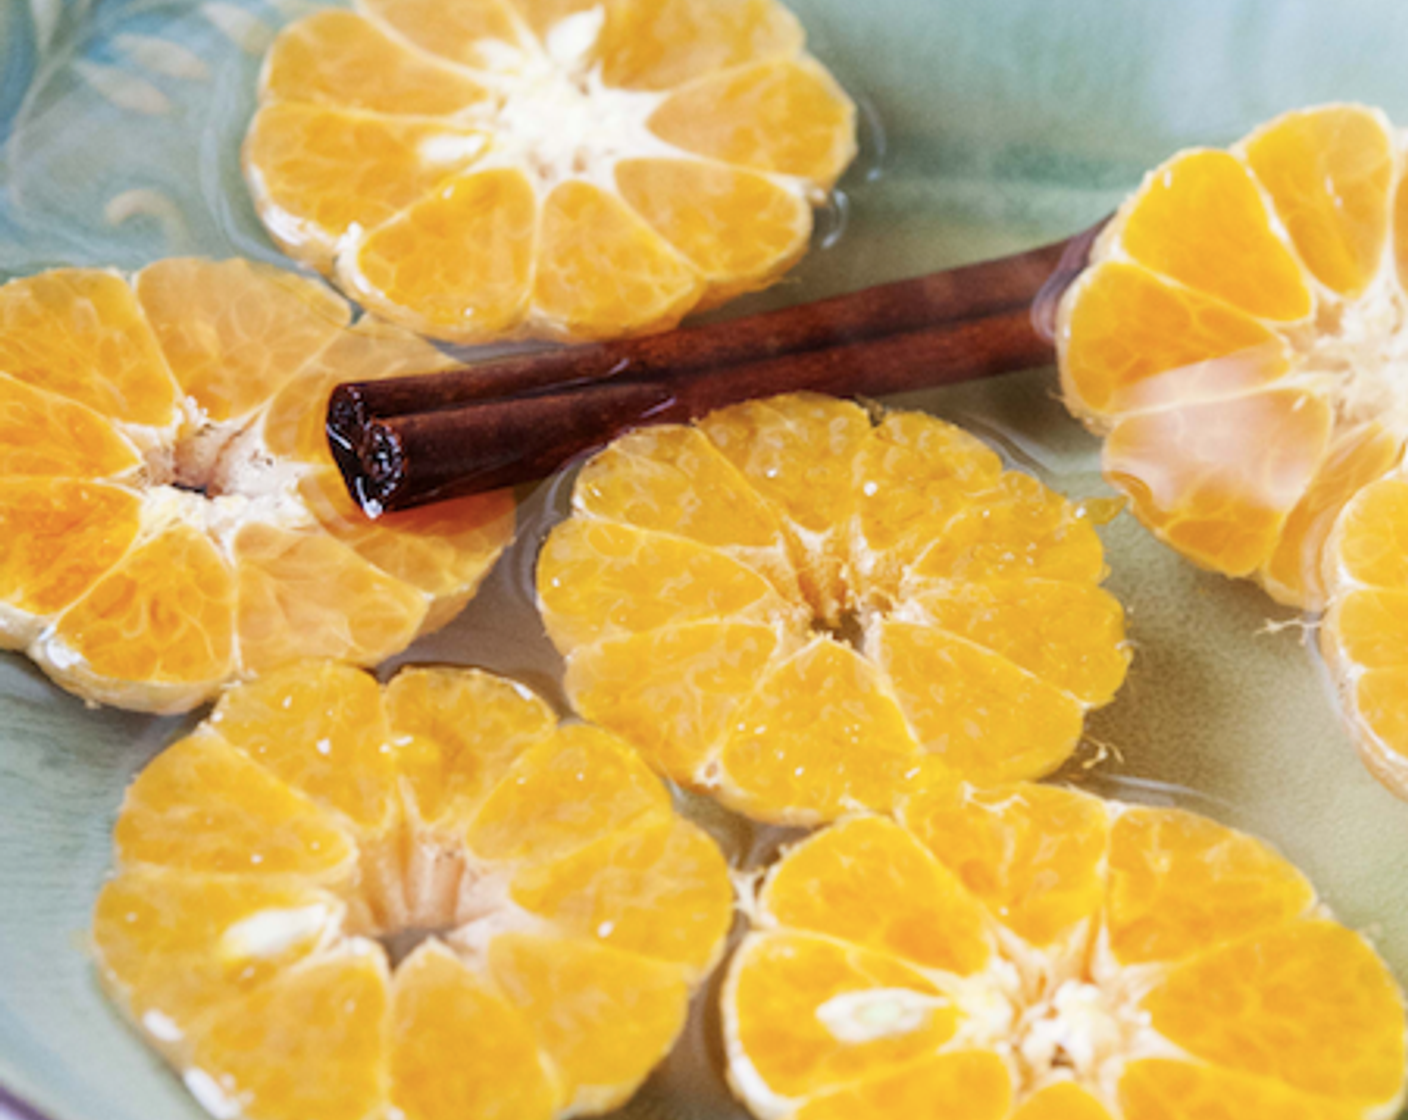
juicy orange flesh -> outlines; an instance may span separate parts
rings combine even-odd
[[[898,820],[856,816],[808,838],[784,855],[760,889],[753,920],[725,983],[723,1010],[732,1084],[758,1113],[803,1117],[881,1117],[921,1114],[936,1102],[954,1100],[957,1113],[1015,1120],[1165,1120],[1246,1115],[1358,1117],[1392,1113],[1408,1074],[1402,996],[1384,965],[1358,935],[1316,914],[1313,895],[1293,867],[1250,837],[1181,810],[1124,806],[1065,789],[1018,784],[988,789],[938,781],[905,805]],[[939,922],[934,906],[954,916]]]
[[[625,436],[583,467],[573,498],[574,514],[552,531],[538,560],[537,586],[547,631],[567,657],[566,687],[577,709],[636,744],[656,768],[757,818],[810,825],[862,806],[886,810],[935,758],[954,772],[991,781],[1024,778],[1052,771],[1076,749],[1085,709],[1108,701],[1122,681],[1127,661],[1120,606],[1097,586],[1104,573],[1101,545],[1087,517],[1032,478],[1003,471],[998,456],[974,437],[931,417],[903,412],[875,418],[853,403],[801,393],[748,403],[712,413],[694,427],[664,426]]]
[[[305,657],[328,655],[368,664],[382,660],[462,609],[514,532],[514,500],[503,491],[372,522],[352,504],[331,462],[321,418],[332,386],[341,380],[398,376],[444,368],[448,358],[423,340],[368,319],[349,327],[349,305],[321,284],[251,262],[174,258],[151,264],[130,281],[105,270],[61,270],[11,282],[0,289],[0,526],[9,546],[0,562],[0,647],[25,649],[58,683],[90,700],[157,712],[187,711],[232,679]]]
[[[1062,383],[1069,408],[1105,438],[1106,477],[1132,497],[1136,515],[1164,541],[1203,567],[1258,580],[1278,601],[1318,611],[1334,593],[1325,583],[1325,551],[1334,519],[1353,494],[1399,462],[1404,439],[1395,336],[1405,298],[1396,261],[1403,261],[1401,156],[1382,112],[1342,103],[1286,113],[1226,151],[1200,150],[1179,154],[1149,175],[1097,242],[1090,267],[1062,299],[1057,336]]]
[[[473,670],[409,669],[384,690],[367,674],[335,663],[302,662],[226,692],[210,721],[149,763],[128,792],[116,829],[118,874],[104,891],[94,918],[94,944],[105,985],[206,1102],[214,1092],[241,1101],[252,1119],[401,1113],[446,1120],[472,1105],[487,1114],[543,1117],[608,1108],[632,1093],[680,1033],[690,993],[715,961],[733,916],[727,865],[711,839],[673,813],[666,789],[625,744],[586,724],[558,728],[550,708],[520,685]],[[380,944],[410,930],[435,931],[393,971]]]
[[[243,159],[259,213],[272,235],[289,253],[323,271],[384,317],[435,337],[467,343],[511,334],[600,339],[666,329],[686,314],[773,282],[805,252],[812,226],[811,211],[855,155],[855,108],[831,76],[806,54],[800,24],[775,0],[701,0],[595,5],[573,0],[477,0],[451,8],[418,0],[376,0],[349,12],[316,12],[285,29],[271,48]],[[518,180],[512,200],[501,196],[505,178]],[[493,165],[477,176],[474,164],[488,157]]]

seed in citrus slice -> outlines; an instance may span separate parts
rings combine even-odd
[[[422,340],[366,318],[352,325],[349,305],[323,285],[264,265],[191,259],[159,260],[130,280],[104,270],[61,270],[0,286],[0,529],[9,546],[0,562],[0,646],[25,650],[54,680],[87,700],[166,713],[196,707],[232,680],[309,656],[333,656],[363,664],[375,664],[451,618],[467,603],[513,533],[514,501],[502,491],[373,522],[350,501],[336,473],[323,430],[328,395],[337,381],[401,376],[444,368],[450,359]]]
[[[1104,440],[1104,470],[1111,482],[1131,496],[1134,512],[1157,536],[1202,567],[1259,581],[1277,601],[1318,610],[1324,606],[1323,551],[1333,520],[1354,493],[1398,463],[1408,431],[1401,365],[1404,345],[1400,326],[1408,300],[1396,262],[1405,255],[1394,201],[1402,196],[1402,144],[1380,111],[1353,104],[1332,104],[1284,114],[1225,151],[1195,150],[1178,154],[1149,174],[1097,240],[1089,266],[1060,301],[1057,342],[1063,390],[1068,407]]]
[[[1008,1120],[1197,1120],[1247,1115],[1344,1120],[1396,1115],[1408,1078],[1403,995],[1366,940],[1329,918],[1296,868],[1254,838],[1185,811],[1108,802],[1072,790],[1023,784],[987,788],[938,781],[899,806],[895,818],[855,815],[805,839],[768,870],[725,983],[722,1007],[730,1084],[758,1117],[864,1120],[919,1114],[944,1101],[953,1115]]]
[[[467,1114],[542,1120],[607,1111],[625,1101],[669,1050],[682,1029],[690,997],[719,958],[733,915],[733,893],[725,860],[708,835],[676,814],[666,788],[629,746],[597,727],[559,724],[546,703],[520,684],[471,669],[405,669],[384,688],[365,672],[336,662],[298,662],[226,690],[207,721],[151,761],[128,790],[115,830],[117,875],[103,888],[94,914],[93,941],[102,982],[123,1011],[179,1072],[199,1102],[219,1117],[236,1108],[251,1120],[402,1115],[420,1120],[457,1120]]]
[[[551,532],[538,558],[537,589],[547,631],[567,659],[566,690],[579,712],[628,739],[666,775],[761,820],[811,825],[865,806],[885,810],[935,766],[978,781],[1037,777],[1059,767],[1076,748],[1086,711],[1109,702],[1123,679],[1128,659],[1120,605],[1098,585],[1105,572],[1100,541],[1082,511],[1029,476],[1004,471],[998,455],[973,436],[928,415],[900,412],[879,416],[835,398],[799,393],[715,411],[693,426],[660,426],[624,435],[583,467],[573,493],[573,514]]]
[[[810,239],[813,212],[855,154],[855,108],[843,90],[808,53],[799,23],[775,0],[480,0],[450,6],[417,0],[362,0],[353,12],[317,12],[285,28],[268,53],[256,112],[244,145],[244,167],[257,212],[285,251],[322,271],[383,318],[432,337],[469,343],[510,335],[602,339],[670,328],[688,313],[771,284],[803,255]]]

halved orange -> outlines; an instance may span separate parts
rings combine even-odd
[[[1000,458],[979,440],[936,418],[913,412],[877,414],[836,398],[802,394],[757,401],[717,411],[695,425],[648,427],[619,439],[584,467],[575,484],[572,516],[552,531],[537,562],[537,590],[548,633],[567,658],[566,689],[579,712],[628,739],[663,773],[758,819],[810,825],[861,807],[885,809],[935,767],[979,781],[1038,777],[1056,768],[1075,751],[1086,710],[1107,703],[1124,679],[1128,658],[1120,604],[1098,586],[1105,573],[1101,544],[1085,512],[1025,474],[1004,470]]]
[[[359,0],[354,11],[318,11],[284,30],[267,55],[258,109],[246,139],[243,162],[256,207],[271,236],[291,255],[323,271],[371,311],[419,333],[465,343],[514,334],[595,339],[667,329],[688,313],[772,283],[806,251],[813,213],[855,153],[853,105],[831,76],[805,51],[801,26],[776,0],[478,0]]]
[[[1226,150],[1183,151],[1149,174],[1100,236],[1088,268],[1060,302],[1058,343],[1063,391],[1069,408],[1104,438],[1104,470],[1110,481],[1130,496],[1136,516],[1159,537],[1202,567],[1257,580],[1280,602],[1319,610],[1325,603],[1321,553],[1337,513],[1356,492],[1399,462],[1407,432],[1402,366],[1408,341],[1404,265],[1408,261],[1402,141],[1378,109],[1340,103],[1285,114]]]
[[[0,525],[0,648],[24,649],[58,683],[91,701],[162,713],[195,707],[226,683],[301,657],[328,656],[368,665],[383,660],[461,609],[512,535],[515,503],[503,492],[369,521],[345,493],[321,430],[328,397],[335,382],[441,369],[449,361],[425,341],[367,319],[352,324],[349,306],[320,284],[248,262],[171,259],[148,266],[131,280],[106,270],[57,270],[0,287]]]
[[[263,1120],[365,1120],[393,1115],[415,1120],[539,1119],[604,1112],[624,1101],[669,1049],[683,1025],[690,994],[716,962],[731,922],[734,898],[724,858],[708,836],[675,814],[667,790],[626,744],[590,725],[561,725],[545,702],[517,683],[472,669],[404,670],[383,689],[363,671],[330,662],[304,662],[227,690],[207,722],[152,761],[129,789],[115,829],[117,872],[97,900],[92,936],[102,981],[116,1002],[212,1114]]]
[[[1267,846],[1244,834],[1187,811],[1121,804],[1054,787],[1022,784],[988,788],[935,785],[902,805],[896,817],[855,815],[802,842],[770,870],[753,907],[753,926],[734,956],[724,988],[723,1013],[730,1083],[754,1114],[768,1120],[877,1120],[926,1115],[982,1120],[1220,1120],[1232,1117],[1347,1120],[1396,1117],[1405,1089],[1405,1017],[1402,991],[1367,941],[1330,918],[1301,874]]]

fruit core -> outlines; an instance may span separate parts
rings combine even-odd
[[[1093,1089],[1118,1077],[1118,1067],[1136,1055],[1157,1053],[1157,1040],[1133,993],[1115,980],[1103,982],[1087,975],[1022,980],[1016,967],[1005,961],[982,975],[945,984],[947,994],[938,996],[907,989],[877,989],[841,994],[818,1007],[816,1015],[836,1040],[855,1045],[903,1035],[926,1027],[933,1012],[957,1006],[963,1021],[952,1047],[967,1046],[1007,1054],[1019,1076],[1023,1093],[1035,1092],[1055,1080],[1072,1079]]]
[[[1402,437],[1408,437],[1408,301],[1389,283],[1379,283],[1362,298],[1352,301],[1323,301],[1314,323],[1291,333],[1291,345],[1301,351],[1303,368],[1311,378],[1320,373],[1333,375],[1338,413],[1350,423],[1377,421]]]
[[[549,31],[542,45],[523,48],[496,41],[481,47],[489,67],[473,75],[495,93],[490,130],[495,140],[480,169],[493,165],[528,168],[545,192],[569,178],[585,178],[611,190],[613,166],[626,155],[679,154],[648,130],[647,120],[663,100],[662,94],[607,88],[594,57],[604,26],[604,9],[598,7],[562,19]],[[462,133],[428,140],[427,156],[458,157],[467,142]],[[478,124],[484,109],[477,105],[466,113],[467,123]]]

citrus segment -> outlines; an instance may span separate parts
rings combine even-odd
[[[1408,1079],[1403,996],[1367,941],[1327,917],[1296,870],[1249,836],[1182,811],[1129,806],[1064,789],[1020,784],[990,789],[936,781],[902,804],[897,819],[858,815],[811,836],[785,854],[767,876],[724,984],[722,1012],[730,1084],[755,1116],[790,1119],[923,1115],[945,1102],[954,1115],[1016,1120],[1221,1120],[1256,1114],[1294,1120],[1386,1117],[1398,1113]],[[986,953],[944,961],[929,954],[947,935],[988,948]],[[934,905],[954,912],[953,921],[912,919]]]
[[[1198,151],[1175,157],[1154,174],[1131,206],[1120,229],[1120,240],[1132,259],[1195,290],[1206,292],[1253,316],[1274,321],[1298,321],[1309,314],[1312,305],[1307,279],[1288,247],[1274,233],[1271,213],[1254,178],[1242,162],[1226,152]]]
[[[538,232],[533,187],[522,172],[510,169],[490,169],[457,176],[388,221],[367,223],[375,228],[341,259],[339,277],[350,293],[389,320],[437,336],[450,336],[459,341],[479,341],[513,330],[522,320],[528,306],[532,260]],[[406,315],[405,306],[415,307],[415,315]]]
[[[1217,948],[1176,967],[1143,1001],[1155,1028],[1176,1045],[1215,1065],[1276,1080],[1304,1092],[1363,1107],[1393,1099],[1403,1088],[1404,1043],[1402,995],[1382,962],[1359,936],[1326,920],[1310,920],[1277,927],[1240,942]],[[1309,1030],[1287,1032],[1281,1017],[1291,1008]]]
[[[875,662],[890,681],[897,701],[919,746],[954,772],[987,782],[1011,780],[1052,770],[1075,750],[1083,723],[1083,707],[1077,699],[999,655],[928,624],[886,620],[876,626],[873,643]]]
[[[1359,105],[1331,104],[1283,114],[1226,151],[1199,150],[1177,154],[1150,174],[1096,240],[1086,272],[1062,295],[1056,343],[1068,408],[1104,439],[1106,477],[1133,499],[1134,512],[1157,536],[1202,567],[1257,580],[1278,601],[1319,611],[1333,593],[1324,580],[1326,544],[1335,518],[1352,495],[1399,463],[1405,438],[1400,338],[1406,296],[1396,262],[1402,255],[1402,145],[1380,111]]]
[[[269,97],[282,101],[329,104],[376,113],[429,116],[451,115],[488,96],[486,91],[454,68],[438,64],[386,34],[377,25],[349,11],[325,10],[307,17],[278,39],[266,58],[263,87]]]
[[[152,264],[138,274],[133,285],[145,315],[179,385],[200,411],[201,421],[221,422],[245,417],[282,387],[283,382],[345,329],[351,317],[347,305],[321,285],[274,268],[238,259],[217,263],[194,259],[169,259]]]
[[[729,927],[733,901],[712,889],[726,869],[717,846],[702,831],[685,821],[666,818],[652,824],[627,822],[627,828],[552,863],[536,865],[513,877],[511,896],[518,905],[553,922],[560,929],[641,956],[687,966],[700,976],[714,964],[716,931]]]
[[[636,0],[611,10],[612,21],[608,31],[605,79],[612,84],[634,89],[667,89],[712,72],[728,69],[758,59],[795,56],[803,48],[804,34],[794,15],[769,0],[671,0],[659,4]]]
[[[158,261],[131,280],[100,270],[65,270],[11,283],[0,291],[0,527],[10,546],[0,560],[0,645],[23,649],[58,683],[91,701],[156,712],[182,711],[202,703],[228,682],[287,661],[324,654],[369,664],[391,655],[462,609],[513,534],[514,502],[504,491],[373,522],[354,506],[335,474],[323,427],[328,396],[336,382],[444,369],[448,359],[424,341],[368,319],[351,326],[349,305],[317,283],[258,264],[186,258]]]
[[[384,690],[367,673],[335,663],[301,662],[228,690],[211,719],[149,763],[128,792],[115,830],[117,875],[100,896],[92,934],[103,981],[123,1009],[174,1065],[200,1103],[219,1117],[237,1103],[250,1120],[397,1115],[439,1120],[465,1115],[552,1118],[604,1111],[624,1101],[670,1048],[683,1025],[690,995],[721,952],[734,910],[727,864],[708,835],[675,816],[667,790],[627,746],[587,724],[559,727],[547,704],[520,685],[474,670],[409,669]]]
[[[898,956],[919,965],[960,975],[978,972],[987,964],[993,949],[981,907],[944,866],[905,829],[880,817],[858,817],[838,824],[777,868],[768,879],[759,899],[760,914],[777,925],[834,937],[870,950]]]
[[[462,1120],[467,1117],[511,1117],[526,1120],[550,1120],[561,1101],[534,1038],[530,1021],[497,990],[441,946],[431,942],[406,961],[395,974],[392,1009],[391,1094],[406,1120]],[[506,1110],[500,1099],[500,1085],[513,1085],[514,1101]]]
[[[87,589],[30,648],[31,654],[58,683],[92,698],[122,706],[148,695],[158,697],[161,707],[191,708],[231,675],[234,659],[236,592],[233,571],[209,537],[191,527],[177,524],[136,545]]]
[[[92,934],[112,973],[122,979],[112,990],[131,1019],[148,1024],[154,1036],[168,1023],[167,1053],[182,1053],[185,1036],[174,1024],[191,1021],[253,989],[320,948],[336,932],[346,907],[334,896],[316,887],[248,876],[196,878],[158,867],[137,867],[104,885],[95,906]]]
[[[345,230],[376,230],[448,178],[478,160],[487,145],[482,133],[475,129],[351,112],[325,105],[281,101],[257,115],[245,142],[244,156],[268,231],[284,250],[328,272],[338,255]]]
[[[1106,924],[1111,952],[1123,963],[1171,962],[1307,913],[1315,898],[1312,887],[1294,867],[1256,840],[1184,811],[1131,809],[1117,819],[1111,836]]]
[[[345,877],[352,850],[351,839],[332,818],[212,732],[200,732],[164,752],[144,770],[128,791],[114,835],[119,859],[126,866],[153,865],[191,873],[290,875],[317,882]]]
[[[92,408],[101,415],[137,426],[162,429],[176,420],[176,390],[167,367],[128,284],[115,273],[102,270],[61,269],[6,283],[0,290],[0,370],[17,379]]]
[[[273,237],[292,255],[326,273],[382,317],[433,337],[471,343],[505,335],[604,338],[668,329],[688,313],[771,283],[804,254],[811,232],[811,213],[855,154],[855,107],[836,83],[805,51],[801,27],[777,1],[479,0],[448,6],[423,0],[367,0],[354,12],[315,12],[285,29],[270,50],[244,152],[245,173],[260,216]]]
[[[799,1120],[887,1120],[893,1116],[920,1115],[931,1109],[942,1115],[961,1115],[967,1120],[1001,1120],[1007,1116],[1012,1094],[1010,1076],[1002,1061],[993,1054],[961,1051],[937,1057],[896,1073],[881,1075],[849,1087],[811,1099],[793,1115]],[[1077,1120],[1073,1115],[1063,1114],[1061,1120]]]
[[[1112,482],[1131,496],[1136,514],[1153,532],[1189,558],[1233,575],[1256,574],[1272,557],[1286,521],[1313,480],[1330,443],[1333,413],[1323,400],[1292,390],[1279,390],[1212,403],[1193,404],[1155,412],[1125,415],[1111,430],[1104,449],[1104,470]],[[1246,438],[1249,431],[1260,433],[1257,442]]]
[[[387,687],[385,700],[396,749],[396,762],[409,802],[420,820],[430,825],[445,820],[467,821],[488,793],[498,785],[511,764],[528,746],[549,736],[557,724],[550,706],[526,689],[487,673],[433,669],[407,669],[398,674]]]
[[[812,228],[812,211],[804,198],[762,175],[703,161],[644,159],[621,162],[616,169],[617,184],[624,201],[695,267],[709,284],[707,302],[722,301],[749,290],[766,286],[795,263],[806,247]]]
[[[623,322],[636,334],[669,328],[700,299],[704,285],[697,271],[619,197],[587,183],[573,180],[556,187],[543,204],[533,298],[539,310],[569,338],[607,338],[620,333]]]
[[[854,106],[827,72],[813,61],[789,59],[730,70],[691,83],[670,96],[650,118],[649,127],[656,135],[683,150],[718,161],[764,172],[802,179],[821,191],[830,187],[855,156]]]
[[[732,959],[723,1006],[746,1006],[754,1013],[727,1028],[730,1080],[737,1092],[769,1101],[769,1113],[777,1113],[808,1093],[843,1086],[867,1074],[900,1066],[932,1054],[954,1037],[959,1018],[956,1008],[920,971],[894,958],[802,932],[780,931],[752,934]]]
[[[428,603],[426,595],[358,557],[356,553],[327,535],[255,523],[244,527],[232,543],[237,566],[241,670],[250,677],[301,657],[332,657],[360,664],[375,664],[411,643],[424,626]]]
[[[88,479],[120,477],[131,473],[142,463],[133,445],[100,415],[85,406],[0,374],[0,475],[6,478],[37,477]]]
[[[1245,141],[1246,161],[1268,193],[1302,261],[1322,284],[1345,296],[1359,296],[1380,270],[1389,231],[1389,194],[1396,167],[1391,130],[1382,114],[1353,106],[1338,106],[1322,110],[1287,113]]]
[[[702,784],[715,777],[717,745],[732,726],[736,713],[784,643],[773,628],[752,622],[726,622],[676,626],[580,648],[569,658],[565,683],[576,707],[584,716],[638,744],[645,758],[663,772]]]
[[[1101,545],[1086,515],[1032,478],[1004,471],[996,454],[968,433],[921,413],[872,414],[851,402],[799,393],[721,409],[691,426],[660,426],[624,436],[584,466],[576,483],[572,516],[553,529],[537,561],[538,598],[548,632],[567,659],[566,688],[576,709],[627,738],[667,775],[760,819],[810,825],[860,807],[885,809],[937,759],[959,774],[994,780],[1037,776],[1058,767],[1076,747],[1086,709],[1107,702],[1122,680],[1127,660],[1119,605],[1096,586],[1105,573]]]
[[[1094,266],[1078,279],[1065,334],[1062,375],[1074,406],[1097,417],[1231,396],[1274,382],[1290,369],[1290,347],[1269,326],[1209,295],[1170,282],[1138,264],[1111,259]]]
[[[773,669],[738,711],[719,758],[723,773],[719,780],[728,797],[745,812],[762,817],[774,815],[788,823],[805,824],[836,817],[850,809],[888,804],[897,788],[916,775],[919,754],[901,712],[876,667],[847,646],[822,637]],[[780,813],[774,806],[805,807]]]
[[[96,483],[54,479],[20,478],[9,480],[0,494],[0,537],[7,545],[0,557],[0,646],[25,649],[43,629],[44,619],[72,604],[125,554],[139,531],[140,501],[127,490]]]
[[[185,1084],[203,1105],[218,1116],[235,1104],[246,1115],[292,1120],[314,1115],[332,1120],[363,1120],[386,1107],[388,1071],[384,1056],[388,1023],[388,996],[384,962],[376,954],[353,951],[312,961],[277,975],[237,1003],[217,1012],[196,1043]]]
[[[1253,1115],[1270,1120],[1346,1120],[1364,1115],[1361,1111],[1290,1090],[1274,1082],[1209,1066],[1175,1061],[1151,1059],[1131,1063],[1121,1085],[1120,1098],[1126,1120],[1232,1120],[1236,1117]]]

